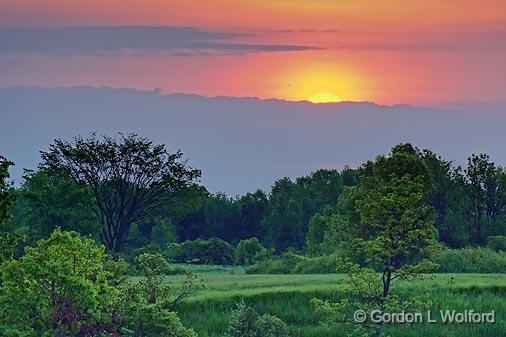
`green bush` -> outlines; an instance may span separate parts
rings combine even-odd
[[[256,337],[255,330],[255,324],[259,317],[257,312],[252,308],[245,305],[244,302],[240,302],[232,312],[229,319],[228,336],[233,337]]]
[[[208,240],[199,239],[191,241],[186,241],[180,244],[174,243],[168,245],[165,254],[170,260],[181,263],[213,264],[220,265],[234,265],[234,248],[226,242],[217,238],[212,238]]]
[[[487,238],[487,242],[486,244],[487,248],[491,249],[497,252],[500,251],[506,252],[506,236],[491,236]]]
[[[245,305],[243,301],[237,304],[235,309],[231,313],[227,335],[230,337],[288,337],[288,330],[286,324],[280,319],[274,316],[267,314],[260,316],[258,314],[254,309]]]
[[[336,267],[337,256],[334,254],[311,258],[307,258],[301,261],[296,265],[292,271],[292,273],[297,274],[329,274],[336,273]]]
[[[258,318],[255,324],[257,334],[256,337],[288,337],[288,330],[286,324],[282,320],[275,316],[268,314],[264,314]]]
[[[253,238],[242,240],[239,242],[235,250],[235,263],[238,265],[250,265],[263,260],[268,257],[271,253],[268,249],[264,247],[256,237]]]
[[[128,301],[122,310],[123,319],[128,322],[128,327],[122,330],[124,336],[141,337],[197,337],[197,334],[192,330],[184,327],[176,313],[160,306],[158,303],[152,303]]]
[[[446,249],[433,254],[431,261],[439,265],[439,272],[448,273],[506,273],[506,252],[496,252],[488,248],[483,248]]]
[[[335,254],[321,256],[312,258],[299,255],[292,253],[286,253],[281,256],[273,257],[264,260],[251,266],[246,269],[246,274],[329,274],[336,273],[336,267],[337,255]]]
[[[188,274],[179,293],[170,292],[165,278],[168,265],[159,254],[143,254],[136,259],[142,278],[136,282],[128,282],[124,274],[127,267],[124,262],[115,260],[106,254],[103,246],[96,246],[93,240],[81,238],[77,233],[63,232],[57,228],[48,239],[38,241],[34,247],[26,247],[24,255],[17,259],[7,255],[5,260],[0,266],[0,337],[100,336],[157,337],[197,337],[194,332],[183,327],[176,313],[172,311],[172,306],[179,301],[193,294],[195,290],[200,288],[196,279],[192,274]]]
[[[108,324],[114,321],[112,307],[119,293],[114,284],[114,268],[105,264],[106,259],[103,246],[97,247],[91,239],[84,239],[75,233],[63,232],[58,229],[46,240],[41,240],[33,247],[26,247],[24,255],[18,259],[12,259],[2,264],[0,269],[2,290],[0,294],[0,330],[7,336],[23,336],[28,337],[75,335],[92,328],[95,323]]]
[[[246,268],[246,274],[290,274],[298,264],[308,258],[289,252],[287,252],[280,256],[276,256],[266,259]]]

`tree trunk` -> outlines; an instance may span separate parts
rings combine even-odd
[[[392,273],[390,269],[386,271],[383,278],[383,297],[385,300],[389,293],[391,281]]]

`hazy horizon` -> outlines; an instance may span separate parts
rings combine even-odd
[[[260,188],[267,190],[275,180],[284,176],[295,177],[305,175],[319,168],[341,169],[346,165],[354,167],[377,155],[387,153],[391,147],[401,142],[411,142],[419,148],[428,148],[462,166],[471,153],[487,153],[498,165],[506,165],[506,157],[502,145],[506,139],[503,128],[506,123],[505,104],[489,104],[450,109],[397,105],[387,106],[361,102],[344,102],[325,104],[251,98],[218,97],[210,98],[197,95],[179,94],[165,95],[158,91],[142,91],[131,89],[98,88],[86,86],[51,88],[32,87],[0,88],[0,113],[3,119],[0,136],[0,152],[18,165],[12,170],[14,178],[19,182],[23,168],[35,169],[40,157],[38,151],[44,150],[56,138],[70,139],[77,135],[87,136],[92,132],[113,136],[119,132],[133,132],[167,145],[170,150],[182,149],[190,164],[203,170],[202,183],[212,192],[222,191],[230,195],[242,194]]]

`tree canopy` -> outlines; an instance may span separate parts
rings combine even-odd
[[[105,136],[99,137],[94,134],[87,138],[76,137],[72,143],[59,139],[49,146],[49,150],[42,153],[42,161],[41,168],[65,174],[73,178],[76,183],[89,189],[95,200],[94,210],[103,226],[101,237],[108,250],[120,251],[125,243],[132,224],[147,215],[162,204],[170,203],[172,197],[193,183],[200,175],[200,171],[187,166],[185,161],[182,161],[182,152],[169,153],[165,146],[155,144],[146,138],[140,137],[135,134],[120,134],[118,139]]]

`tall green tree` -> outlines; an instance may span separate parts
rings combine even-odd
[[[350,298],[337,305],[317,301],[318,306],[324,310],[333,309],[346,311],[351,306],[355,308],[383,308],[387,306],[402,306],[406,304],[390,293],[394,281],[414,277],[434,267],[427,259],[432,251],[437,234],[434,225],[434,213],[432,208],[427,205],[427,194],[431,187],[429,170],[414,148],[409,144],[400,144],[392,149],[390,156],[379,156],[376,160],[367,162],[362,167],[356,192],[348,195],[352,200],[354,216],[342,223],[346,256],[338,264],[341,272],[348,274],[351,291]],[[372,325],[371,333],[376,336],[381,335],[381,326]],[[347,315],[342,313],[336,316],[341,320]],[[363,330],[367,326],[363,326],[358,329]]]
[[[58,139],[50,146],[48,151],[42,152],[42,161],[41,168],[67,175],[73,178],[76,183],[89,189],[95,200],[93,209],[102,224],[101,238],[109,251],[120,251],[127,240],[132,224],[151,213],[154,209],[171,203],[177,194],[192,184],[200,175],[200,171],[189,167],[182,159],[182,152],[171,153],[162,145],[158,145],[147,139],[133,134],[120,134],[118,139],[105,136],[99,137],[94,134],[87,138],[77,137],[71,142]]]
[[[460,167],[454,167],[451,162],[445,160],[435,154],[429,150],[423,150],[420,155],[430,171],[431,183],[431,189],[428,193],[428,204],[435,210],[435,225],[438,231],[440,241],[449,247],[456,248],[466,246],[472,242],[472,237],[470,228],[471,212],[471,201],[466,183],[466,179]]]
[[[10,176],[8,170],[13,163],[0,155],[0,225],[9,218],[10,209],[13,202],[14,198],[8,179]],[[0,232],[0,265],[4,262],[11,260],[13,256],[13,251],[18,242],[23,238],[20,235],[8,232]]]
[[[320,169],[307,176],[300,177],[293,181],[288,178],[282,178],[275,182],[269,195],[269,206],[263,224],[267,242],[281,252],[290,247],[298,249],[303,249],[305,245],[309,222],[311,217],[318,212],[322,211],[327,205],[335,205],[336,201],[343,191],[344,187],[343,178],[340,173],[335,170]]]
[[[487,236],[495,233],[493,227],[497,226],[497,221],[504,221],[501,217],[506,211],[506,186],[504,176],[505,174],[503,169],[496,166],[490,159],[488,155],[482,154],[477,155],[472,155],[468,160],[468,166],[466,171],[469,190],[471,200],[472,220],[472,228],[476,243],[483,244]]]
[[[410,144],[401,144],[393,148],[391,156],[385,157],[379,157],[374,161],[367,162],[364,166],[358,187],[359,197],[355,203],[355,210],[358,215],[359,221],[350,225],[346,230],[351,240],[351,249],[364,259],[365,263],[381,273],[383,288],[382,297],[387,297],[390,291],[391,282],[395,279],[410,275],[411,271],[417,271],[420,266],[417,262],[428,256],[436,237],[436,230],[434,226],[434,210],[426,203],[427,193],[430,189],[430,174],[427,167]]]
[[[258,190],[252,193],[247,193],[237,200],[240,208],[240,235],[239,239],[245,239],[255,237],[263,239],[265,235],[262,226],[261,222],[267,211],[269,202],[265,193],[261,190]]]
[[[290,247],[302,248],[305,240],[304,215],[300,199],[294,197],[293,191],[296,185],[288,178],[283,178],[276,181],[273,186],[269,198],[269,208],[266,216],[262,222],[266,235],[266,242],[271,246],[275,248],[278,252],[282,252],[286,250]]]
[[[0,223],[8,217],[8,212],[13,200],[13,198],[10,190],[10,186],[8,182],[9,177],[10,177],[8,169],[14,163],[1,156],[0,157]]]

